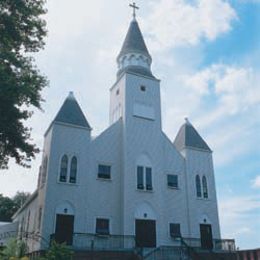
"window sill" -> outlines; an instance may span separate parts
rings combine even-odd
[[[201,197],[200,199],[200,197],[196,197],[197,200],[204,201],[210,201],[210,199],[209,198],[205,198]]]
[[[79,184],[78,183],[74,183],[66,182],[57,181],[58,184],[61,184],[73,186],[79,186]]]
[[[174,187],[168,186],[167,185],[168,189],[175,190],[180,190],[180,188],[178,187]]]
[[[110,237],[110,236],[109,232],[108,234],[102,234],[96,233],[95,236],[103,238],[107,238]]]
[[[138,189],[136,189],[136,191],[146,193],[154,193],[154,190]]]
[[[169,238],[174,241],[179,242],[181,241],[181,236],[173,236],[169,235]]]
[[[112,181],[111,177],[110,179],[102,178],[97,177],[96,180],[107,182],[112,182]]]

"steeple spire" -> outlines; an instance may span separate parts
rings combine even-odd
[[[144,40],[136,18],[135,10],[140,8],[134,3],[129,5],[129,6],[133,8],[133,19],[131,22],[125,39],[121,50],[117,58],[118,67],[119,69],[117,74],[118,78],[123,72],[131,72],[142,75],[152,77],[154,78],[151,71],[151,67],[152,59],[149,53]]]

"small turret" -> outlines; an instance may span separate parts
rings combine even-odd
[[[177,149],[177,150],[181,151],[185,148],[193,148],[205,151],[212,152],[212,151],[207,144],[199,134],[193,126],[189,121],[188,118],[185,118],[185,122],[186,121],[181,127],[175,139],[174,144]]]
[[[78,103],[73,94],[73,92],[70,92],[59,111],[54,120],[54,122],[59,122],[87,128],[91,128],[82,111]]]

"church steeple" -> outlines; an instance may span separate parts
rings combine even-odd
[[[121,50],[117,58],[118,68],[119,69],[117,74],[118,78],[123,72],[132,72],[138,74],[145,75],[143,76],[155,77],[152,75],[151,68],[152,58],[148,51],[140,29],[137,21],[135,17],[135,11],[131,22],[125,39]],[[133,8],[137,8],[134,4]]]

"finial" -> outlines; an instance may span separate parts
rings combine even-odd
[[[68,97],[70,99],[75,99],[73,92],[74,91],[70,91]]]
[[[135,20],[136,14],[136,10],[140,9],[139,8],[134,1],[133,4],[129,4],[129,6],[133,8],[133,17]]]
[[[183,118],[185,119],[186,123],[186,124],[190,124],[188,117]]]

